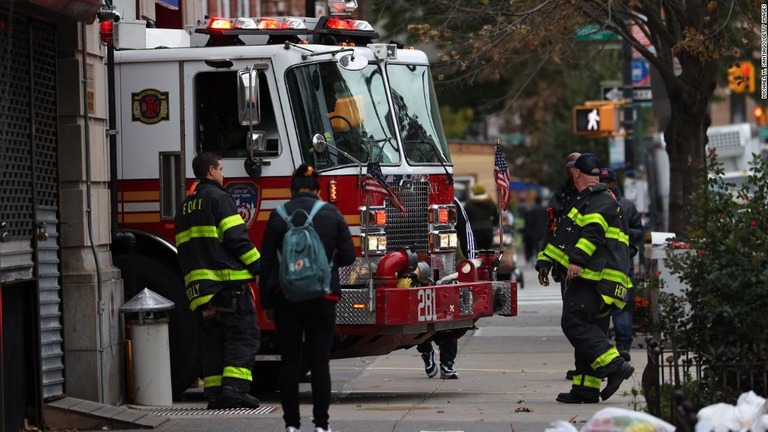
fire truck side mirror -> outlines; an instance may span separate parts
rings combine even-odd
[[[327,149],[327,141],[323,134],[315,134],[312,138],[312,145],[315,152],[319,154],[324,153]]]
[[[252,126],[260,123],[260,110],[259,81],[258,70],[254,68],[249,68],[238,71],[237,76],[238,112],[239,121],[242,126]]]

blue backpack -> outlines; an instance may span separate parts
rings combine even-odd
[[[275,209],[289,227],[283,239],[282,249],[278,251],[279,269],[279,280],[283,294],[287,300],[295,302],[313,299],[321,296],[330,293],[331,265],[327,257],[324,245],[313,226],[313,218],[326,203],[317,199],[308,215],[303,209],[296,209],[289,217],[283,204]],[[306,214],[306,222],[302,225],[293,225],[293,219],[298,212]]]

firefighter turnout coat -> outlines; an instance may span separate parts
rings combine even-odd
[[[246,225],[239,213],[230,194],[215,181],[204,179],[199,182],[190,195],[186,198],[177,214],[175,224],[176,242],[180,264],[185,283],[187,297],[192,311],[206,303],[224,286],[241,285],[254,279],[260,269],[260,254],[249,238]]]
[[[604,184],[594,184],[583,190],[570,208],[565,210],[564,215],[556,226],[555,230],[539,254],[537,268],[545,267],[549,268],[553,267],[563,275],[571,262],[584,268],[579,278],[594,285],[600,294],[605,304],[623,309],[627,301],[628,289],[633,286],[629,277],[630,259],[629,240],[627,222],[624,218],[619,203]]]

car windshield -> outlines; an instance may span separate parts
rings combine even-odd
[[[375,65],[370,64],[361,70],[355,71],[342,69],[335,61],[299,66],[288,71],[287,78],[291,104],[304,161],[312,164],[320,170],[360,163],[364,164],[371,160],[386,164],[400,164],[400,154],[390,116],[385,87],[381,72]],[[323,135],[329,145],[327,151],[317,154],[312,147],[312,138],[317,134]]]
[[[439,108],[435,94],[429,68],[425,66],[394,64],[388,64],[387,69],[393,99],[396,117],[407,161],[412,164],[451,162],[446,141],[439,114]]]

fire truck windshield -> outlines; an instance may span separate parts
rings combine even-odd
[[[294,114],[298,136],[304,160],[314,165],[319,169],[327,169],[359,162],[365,165],[370,159],[384,164],[400,164],[400,154],[394,138],[395,133],[391,123],[384,82],[380,70],[371,63],[361,70],[354,71],[341,68],[334,62],[323,62],[297,67],[287,71],[287,82],[292,110]],[[329,145],[327,152],[315,153],[312,146],[312,137],[316,134],[324,135]],[[343,154],[339,149],[355,158],[355,162]]]
[[[450,158],[447,144],[439,115],[439,109],[432,82],[430,72],[427,66],[422,66],[398,64],[389,64],[387,68],[394,104],[396,116],[406,158],[409,164],[435,163],[450,162]]]

